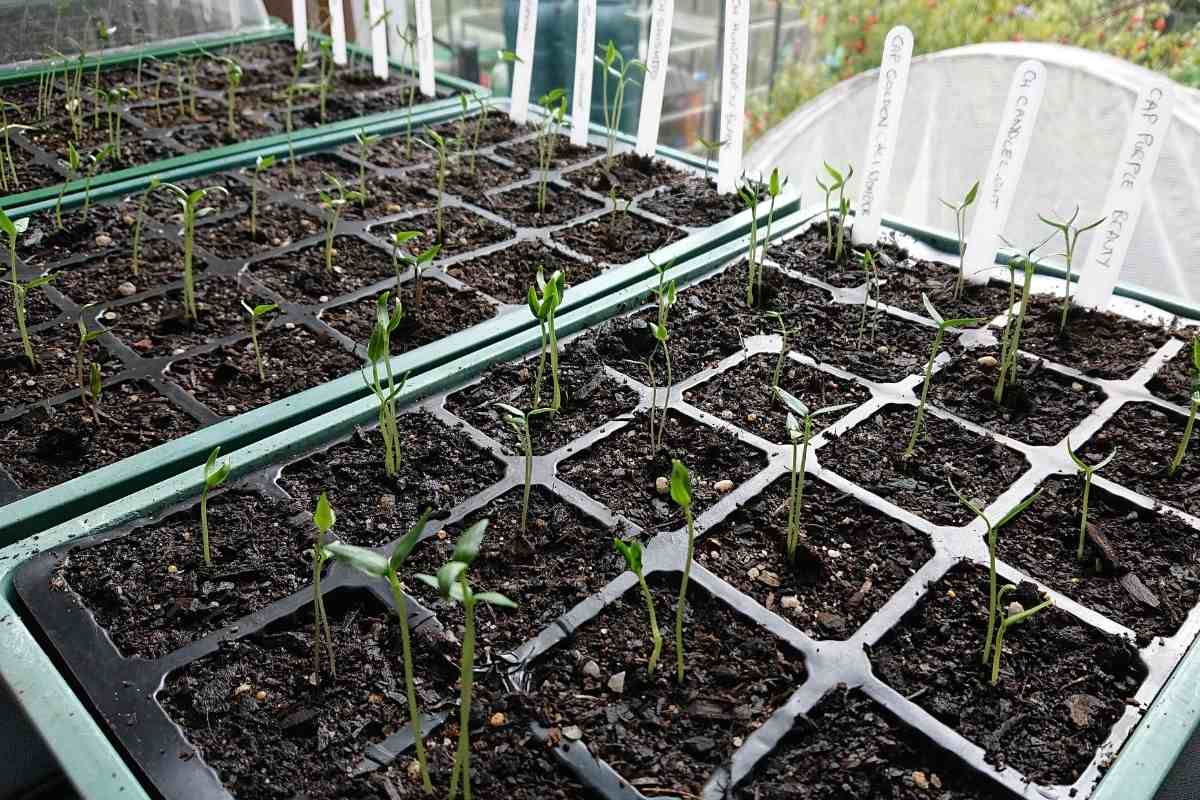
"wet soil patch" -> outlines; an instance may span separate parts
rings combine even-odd
[[[127,343],[135,352],[144,357],[158,357],[179,354],[212,340],[248,330],[248,316],[242,306],[242,301],[252,308],[259,302],[248,290],[239,288],[235,280],[223,278],[197,282],[196,287],[197,319],[191,319],[184,310],[183,289],[176,289],[141,301],[119,306],[106,313],[104,323]],[[109,319],[109,315],[116,315],[116,320]]]
[[[650,221],[633,214],[622,211],[608,213],[601,216],[553,233],[553,240],[566,245],[576,252],[603,263],[618,265],[628,263],[685,237],[683,232]]]
[[[652,196],[638,200],[637,207],[664,218],[673,224],[690,227],[705,227],[722,222],[745,209],[745,204],[736,193],[718,194],[713,181],[694,177],[689,177]]]
[[[38,363],[37,369],[32,369],[19,338],[0,342],[0,410],[6,410],[51,398],[63,393],[78,389],[79,383],[76,373],[76,360],[78,349],[79,335],[74,323],[64,323],[29,333],[30,343]],[[101,364],[102,377],[110,377],[120,365],[95,341],[85,346],[85,362]]]
[[[1005,640],[998,685],[990,686],[990,663],[986,671],[980,660],[987,621],[987,570],[963,563],[933,584],[918,604],[869,654],[876,674],[890,686],[985,750],[988,763],[1019,770],[1027,779],[1045,785],[1070,785],[1082,774],[1140,686],[1147,672],[1131,642],[1092,629],[1061,610],[1050,608],[1008,631]],[[1039,602],[1035,587],[1025,583],[1012,596],[1028,608]]]
[[[1156,396],[1184,407],[1188,406],[1197,383],[1200,379],[1193,365],[1193,351],[1190,341],[1176,355],[1160,368],[1147,384],[1147,389]]]
[[[522,227],[540,228],[562,224],[602,208],[599,204],[573,191],[551,184],[546,185],[546,196],[544,208],[538,209],[539,186],[536,182],[524,186],[488,196],[485,203],[495,213]]]
[[[528,288],[535,284],[538,268],[542,269],[547,277],[557,270],[566,273],[568,294],[572,285],[579,284],[598,275],[602,271],[596,264],[586,264],[569,257],[538,240],[524,240],[503,249],[446,267],[446,273],[505,303],[525,306]]]
[[[445,181],[445,191],[458,195],[469,202],[484,203],[484,193],[528,177],[529,171],[518,165],[507,166],[480,155],[476,156],[472,173],[470,154],[448,159]],[[437,170],[435,165],[431,165],[410,173],[410,180],[435,192],[437,184]]]
[[[766,252],[769,258],[784,267],[804,274],[838,288],[847,288],[863,285],[867,279],[860,256],[855,256],[851,246],[851,227],[845,229],[843,255],[841,260],[835,262],[829,243],[826,221],[822,216],[800,235],[773,246]],[[881,278],[889,278],[892,265],[907,259],[907,253],[901,248],[889,242],[882,245],[869,248],[875,258]],[[837,215],[832,216],[833,235],[835,242],[837,234]]]
[[[551,169],[562,169],[603,153],[603,148],[593,145],[578,147],[571,143],[569,137],[556,133],[553,154],[549,164]],[[496,150],[497,154],[529,170],[540,169],[540,162],[537,136],[516,143],[500,145]]]
[[[159,239],[149,240],[143,239],[140,245],[137,275],[133,271],[132,252],[124,250],[97,257],[70,267],[54,271],[54,287],[81,306],[91,302],[114,301],[182,280],[183,264],[183,250],[174,242]],[[202,259],[193,259],[193,275],[200,276],[207,266]],[[133,292],[125,295],[131,287]]]
[[[1200,517],[1200,430],[1194,433],[1181,464],[1173,476],[1167,474],[1184,432],[1187,417],[1144,403],[1132,403],[1122,407],[1091,440],[1077,450],[1089,464],[1097,463],[1118,448],[1117,456],[1099,474],[1141,494]]]
[[[417,255],[435,244],[441,244],[438,258],[444,258],[474,250],[509,239],[513,234],[511,230],[462,208],[452,207],[443,209],[441,242],[437,239],[437,213],[432,211],[390,223],[386,227],[382,225],[373,227],[370,233],[386,241],[393,231],[418,230],[422,235],[411,240],[404,245],[412,255]]]
[[[564,178],[574,184],[604,196],[614,196],[623,200],[630,200],[653,189],[683,181],[687,175],[683,171],[651,156],[642,156],[627,152],[615,156],[610,164],[606,158],[584,167],[567,173]]]
[[[227,220],[218,225],[197,226],[195,233],[195,243],[198,248],[227,260],[241,260],[271,249],[285,246],[295,241],[309,237],[324,230],[322,221],[295,207],[283,205],[261,205],[258,210],[255,231],[251,234],[249,214]]]
[[[461,331],[492,318],[496,309],[480,294],[471,290],[456,290],[430,278],[422,278],[422,300],[419,305],[413,301],[411,283],[407,285],[401,300],[405,312],[400,324],[390,335],[392,355],[410,351],[455,332]],[[377,303],[376,297],[365,297],[357,301],[323,311],[320,318],[338,331],[364,347],[369,340],[374,326]]]
[[[92,205],[85,218],[82,208],[69,211],[64,208],[61,213],[62,227],[58,227],[54,210],[41,212],[32,216],[26,233],[18,238],[17,256],[28,265],[36,266],[99,253],[129,242],[132,236],[133,220],[126,222],[117,207]]]
[[[316,243],[279,257],[253,263],[249,269],[252,276],[287,300],[296,303],[328,302],[330,298],[349,293],[396,275],[396,268],[391,257],[382,250],[354,236],[338,235],[333,238],[331,270],[326,270],[326,254],[324,242]],[[401,260],[400,270],[407,268]]]

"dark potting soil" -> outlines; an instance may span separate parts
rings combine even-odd
[[[562,169],[598,155],[605,151],[596,145],[578,147],[572,144],[567,136],[556,133],[553,154],[549,164],[551,169]],[[540,169],[540,160],[537,138],[529,138],[516,143],[501,145],[496,149],[498,155],[530,170]]]
[[[138,381],[125,381],[103,388],[98,419],[75,398],[55,407],[51,417],[38,408],[10,422],[0,423],[0,451],[15,454],[4,459],[3,465],[18,484],[28,490],[40,490],[54,486],[191,432],[200,427],[198,422],[174,406],[149,385]]]
[[[270,135],[277,132],[277,128],[270,124],[265,112],[239,106],[234,133],[230,134],[224,114],[204,123],[175,128],[171,135],[173,140],[189,152],[212,149]]]
[[[990,504],[1026,470],[1027,464],[1022,455],[1003,446],[990,437],[977,434],[956,423],[926,414],[912,457],[906,460],[901,456],[910,438],[917,411],[915,407],[890,405],[817,450],[821,466],[853,480],[859,485],[893,503],[938,525],[964,526],[976,517],[959,502],[948,484],[951,478],[960,492],[982,508]]]
[[[49,299],[41,287],[26,291],[25,300],[25,324],[29,329],[57,318],[62,313]],[[6,271],[0,281],[0,339],[18,335],[17,317],[14,302],[14,292],[10,282],[12,274]]]
[[[194,115],[188,97],[185,93],[182,106],[176,102],[143,105],[131,107],[127,113],[148,128],[174,129],[178,127],[210,122],[224,123],[227,106],[223,100],[211,97],[197,96]]]
[[[63,228],[58,227],[53,209],[33,215],[25,234],[18,239],[17,253],[19,258],[28,265],[34,266],[97,254],[128,243],[132,238],[133,218],[126,222],[120,210],[114,206],[91,205],[85,218],[82,208],[61,211]]]
[[[651,156],[643,156],[627,152],[616,155],[610,165],[605,158],[587,166],[565,173],[564,178],[574,184],[604,196],[614,196],[622,200],[630,200],[651,190],[681,182],[686,178],[687,174],[666,162]]]
[[[1191,342],[1188,342],[1176,355],[1160,368],[1147,384],[1147,389],[1156,396],[1184,407],[1189,405],[1197,383],[1200,379],[1193,364],[1193,351]]]
[[[438,241],[436,212],[429,211],[419,215],[372,227],[370,232],[384,241],[395,231],[419,231],[422,235],[409,241],[404,245],[412,255],[417,255],[435,244],[441,245],[438,257],[443,258],[464,253],[512,238],[512,230],[459,207],[443,208],[442,225],[442,240]]]
[[[404,353],[492,318],[495,314],[495,307],[482,295],[472,290],[455,290],[431,278],[422,278],[423,299],[419,305],[413,299],[411,284],[406,284],[406,290],[401,300],[404,311],[403,319],[390,336],[392,355]],[[321,311],[321,319],[354,341],[365,346],[369,340],[374,326],[377,303],[376,297],[364,297],[354,302]]]
[[[690,582],[684,616],[684,681],[676,684],[673,629],[679,582],[678,572],[648,578],[664,643],[655,675],[647,679],[646,668],[652,645],[644,597],[634,586],[534,665],[533,682],[547,704],[557,727],[577,726],[592,753],[610,765],[645,794],[697,797],[714,769],[726,761],[750,733],[781,705],[807,675],[802,656]],[[612,677],[624,673],[621,693],[610,689]],[[592,662],[599,668],[599,678],[588,677],[586,670]]]
[[[1084,541],[1084,561],[1077,560],[1083,478],[1052,478],[1043,483],[1038,501],[1002,529],[998,537],[998,557],[1112,620],[1135,631],[1143,648],[1153,636],[1172,636],[1200,596],[1200,533],[1172,516],[1142,509],[1092,486],[1089,496],[1088,521],[1112,546],[1111,552],[1099,549],[1090,535]],[[1146,601],[1151,597],[1133,594],[1125,586],[1136,578],[1157,600],[1158,606]]]
[[[10,157],[8,170],[3,180],[4,186],[0,187],[8,194],[16,194],[59,183],[63,178],[52,169],[34,161],[34,156],[21,148],[15,143],[10,143],[10,147],[5,152]],[[16,172],[15,180],[11,172],[14,168]]]
[[[817,361],[835,366],[872,381],[884,383],[900,381],[911,375],[922,374],[929,358],[936,332],[935,328],[905,321],[883,314],[874,316],[869,312],[861,340],[859,333],[860,309],[847,306],[830,308],[821,316],[810,316],[792,347]],[[960,349],[955,337],[949,333],[943,338],[941,352],[948,353],[953,357]],[[812,326],[822,322],[826,332],[818,335]]]
[[[277,160],[276,165],[259,174],[259,181],[277,191],[285,192],[302,193],[319,188],[332,187],[333,183],[329,176],[335,178],[347,187],[353,187],[358,177],[358,168],[355,164],[331,154],[322,153],[309,156],[297,157],[294,163],[286,159]],[[253,167],[243,168],[243,175],[250,177],[253,173]]]
[[[180,354],[215,339],[234,334],[248,332],[248,316],[242,306],[243,301],[252,308],[262,301],[245,288],[240,288],[232,278],[215,278],[195,283],[197,319],[192,320],[185,311],[182,288],[124,305],[117,306],[105,313],[102,322],[142,357],[159,357]]]
[[[1194,432],[1182,462],[1173,476],[1168,476],[1168,469],[1177,452],[1186,425],[1186,417],[1145,403],[1131,403],[1122,407],[1091,440],[1077,450],[1088,464],[1096,464],[1117,448],[1117,455],[1099,474],[1139,493],[1196,516],[1200,516],[1200,429]]]
[[[790,441],[786,426],[787,408],[773,396],[772,381],[779,358],[774,354],[757,354],[683,393],[685,401],[777,444],[786,444]],[[780,373],[779,387],[806,403],[811,411],[845,404],[859,405],[872,397],[869,390],[854,382],[844,380],[785,358]],[[845,408],[840,412],[814,418],[813,435],[851,411]]]
[[[255,233],[251,233],[249,212],[216,225],[198,226],[195,231],[195,243],[197,250],[202,250],[228,260],[242,260],[271,249],[285,246],[295,241],[309,237],[322,231],[324,226],[322,221],[293,206],[272,204],[260,206],[256,217]]]
[[[471,171],[470,153],[448,159],[445,181],[445,190],[470,202],[483,205],[485,192],[510,184],[527,177],[529,171],[518,165],[507,166],[481,155],[477,155],[474,162],[474,172]],[[434,164],[409,173],[410,180],[435,192],[437,185],[437,170]]]
[[[1036,294],[1031,300],[1025,321],[1020,344],[1021,349],[1076,369],[1089,376],[1117,380],[1127,379],[1151,357],[1170,337],[1170,331],[1160,325],[1140,322],[1108,312],[1098,312],[1072,305],[1065,333],[1059,334],[1062,297]]]
[[[362,546],[376,546],[402,537],[427,508],[434,519],[445,516],[453,507],[502,477],[502,469],[490,455],[470,444],[466,438],[424,411],[398,415],[400,466],[396,476],[388,477],[384,468],[384,445],[377,429],[369,431],[356,430],[352,438],[283,468],[277,483],[305,508],[315,509],[319,495],[325,491],[338,516],[337,538]]]
[[[216,215],[236,210],[243,213],[248,207],[251,195],[251,186],[231,175],[215,175],[180,182],[176,184],[187,193],[203,188],[223,188],[226,192],[212,191],[205,194],[198,207],[211,210],[197,216],[197,226],[212,223]],[[183,213],[177,197],[171,192],[158,189],[145,196],[145,208],[148,215],[161,221],[181,225],[183,221]],[[126,197],[122,206],[128,214],[134,214],[145,192]],[[146,220],[143,224],[143,235],[146,227],[153,220]]]
[[[232,416],[264,405],[353,372],[360,366],[360,360],[326,335],[290,322],[273,326],[258,335],[267,382],[260,382],[254,352],[249,338],[169,364],[165,375],[221,416]]]
[[[183,250],[171,240],[143,239],[140,246],[137,275],[133,270],[132,251],[111,252],[54,271],[54,287],[80,306],[95,302],[117,301],[182,279],[183,265]],[[198,278],[207,267],[203,260],[193,258],[193,273]]]
[[[1057,444],[1101,404],[1107,395],[1091,383],[1077,381],[1046,367],[1044,361],[1021,359],[1018,386],[1007,385],[1000,405],[993,400],[1001,353],[998,347],[961,350],[933,377],[930,392],[931,402],[977,424],[1027,444],[1046,446]]]
[[[323,240],[284,255],[251,264],[249,269],[252,276],[290,302],[301,303],[327,302],[330,298],[350,293],[369,285],[395,276],[396,268],[390,255],[362,239],[348,235],[338,235],[333,238],[332,269],[327,271],[325,245]],[[402,260],[401,269],[406,269]]]
[[[579,284],[596,276],[602,271],[598,265],[581,262],[569,257],[539,240],[523,240],[499,250],[446,267],[445,271],[451,276],[505,303],[526,305],[527,289],[535,284],[538,269],[542,268],[547,278],[558,270],[566,274],[568,299],[571,285]]]
[[[883,302],[923,316],[929,316],[922,299],[923,293],[944,318],[974,318],[979,320],[979,325],[985,325],[1010,307],[1010,295],[1008,286],[993,282],[979,286],[965,283],[960,297],[954,297],[958,268],[945,263],[892,257],[904,253],[898,248],[886,246],[876,259],[878,278],[883,283],[878,289],[872,288],[872,303],[877,299]],[[1014,304],[1020,302],[1021,288],[1018,284],[1013,295]],[[861,259],[850,259],[850,263],[861,268]]]
[[[600,209],[601,205],[571,190],[547,183],[544,209],[538,210],[539,184],[535,182],[523,186],[488,196],[481,201],[492,211],[519,226],[537,228],[559,225]]]
[[[100,114],[98,128],[92,126],[91,114],[86,114],[79,138],[73,136],[69,121],[65,118],[30,132],[28,137],[31,142],[66,163],[69,155],[69,145],[73,144],[81,156],[95,152],[109,145],[110,137],[103,109]],[[104,174],[131,167],[144,165],[179,154],[163,140],[150,135],[129,124],[122,124],[120,135],[120,150],[118,155],[103,160],[95,168],[95,174]],[[86,173],[89,167],[85,164],[82,170]]]
[[[591,340],[581,338],[567,347],[560,355],[561,406],[556,413],[535,415],[530,422],[533,452],[540,455],[553,451],[608,422],[632,411],[638,400],[637,392],[607,374]],[[533,386],[539,362],[535,359],[496,367],[486,373],[481,381],[452,394],[447,398],[446,408],[501,443],[510,454],[523,454],[521,439],[511,427],[500,419],[494,403],[501,402],[526,410],[534,407]],[[549,353],[547,354],[540,401],[542,407],[552,403],[552,384]]]
[[[921,800],[1012,800],[1013,796],[964,765],[961,761],[906,725],[859,689],[848,689],[843,685],[828,692],[812,710],[800,717],[773,754],[769,755],[750,778],[736,788],[733,795],[740,800]]]
[[[1030,780],[1045,785],[1071,784],[1082,774],[1147,673],[1131,641],[1090,628],[1063,611],[1051,607],[1006,632],[998,685],[990,686],[991,659],[986,668],[980,663],[988,610],[987,571],[963,562],[930,586],[926,594],[890,633],[868,651],[874,671],[883,681],[986,751],[986,760],[1000,768],[1012,766]],[[1005,598],[1029,608],[1041,601],[1034,585],[1024,584]]]
[[[311,684],[314,651],[312,615],[307,609],[242,639],[223,643],[215,653],[169,674],[157,698],[234,797],[243,800],[301,796],[315,800],[339,798],[394,798],[402,777],[381,772],[356,776],[352,772],[365,755],[365,747],[409,727],[398,624],[393,613],[370,597],[358,593],[339,597],[336,593],[326,599],[338,677],[323,673],[318,686]],[[413,636],[414,676],[419,704],[425,711],[451,696],[455,670],[420,636]]]
[[[414,126],[411,143],[403,130],[395,135],[383,138],[371,147],[368,160],[371,165],[388,169],[400,169],[436,159],[434,151],[420,143],[424,140],[423,131]],[[355,158],[360,157],[356,142],[341,148],[340,152]]]
[[[722,222],[745,209],[745,204],[736,193],[719,194],[712,180],[695,177],[688,177],[681,181],[674,182],[667,188],[637,202],[637,207],[664,218],[673,224],[690,227],[705,227]]]
[[[404,567],[414,573],[435,574],[451,557],[457,538],[466,527],[485,517],[489,521],[480,556],[472,565],[468,576],[475,591],[497,591],[518,603],[516,610],[478,606],[476,617],[478,640],[497,652],[512,651],[536,636],[566,612],[596,592],[622,572],[625,563],[613,547],[613,537],[624,534],[622,526],[607,528],[538,485],[531,490],[526,534],[521,533],[522,486],[515,487],[457,525],[449,527],[419,544]],[[434,612],[446,627],[454,630],[461,639],[464,621],[461,604],[443,600],[429,587],[411,581],[416,597]]]
[[[850,496],[810,476],[805,481],[800,520],[801,532],[794,561],[788,560],[786,551],[791,475],[782,476],[720,524],[708,530],[697,544],[697,561],[813,638],[846,640],[899,590],[934,553],[926,536],[902,523],[889,519]]]
[[[603,263],[617,265],[628,263],[684,237],[684,232],[669,228],[636,215],[621,211],[606,214],[555,232],[552,239],[569,247],[576,252]]]
[[[426,191],[421,184],[408,177],[375,176],[368,172],[366,184],[366,201],[350,201],[343,207],[339,218],[350,220],[375,219],[402,213],[409,210],[434,207],[435,196]],[[362,185],[356,176],[353,182],[346,185],[346,191],[361,191]],[[323,204],[319,193],[310,193],[306,199],[315,206]],[[328,196],[336,198],[336,192]]]
[[[669,327],[668,345],[671,359],[673,383],[678,383],[703,369],[711,367],[740,348],[740,340],[736,326],[718,313],[720,309],[687,306],[682,309],[677,305]],[[656,317],[656,311],[648,310],[631,317],[617,318],[582,337],[594,342],[595,348],[608,365],[648,385],[652,383],[644,362],[652,358],[656,386],[663,386],[667,380],[665,359],[647,325],[647,321]]]
[[[844,249],[842,258],[835,261],[830,249],[826,222],[822,219],[800,235],[770,247],[766,253],[769,258],[784,267],[804,274],[838,288],[847,288],[863,285],[867,279],[861,257],[855,257],[851,247],[851,228],[847,226],[844,236]],[[889,243],[869,249],[875,258],[881,278],[889,278],[889,262],[893,264],[904,260],[908,257],[903,249]],[[831,221],[834,240],[837,235],[837,216],[833,215]],[[880,257],[881,252],[887,256],[886,260]],[[920,305],[919,294],[916,299]]]
[[[670,413],[660,450],[651,447],[648,416],[645,412],[635,415],[628,425],[558,465],[558,477],[590,495],[645,529],[679,528],[684,524],[683,512],[670,497],[657,491],[656,482],[659,477],[670,478],[673,458],[682,461],[690,471],[693,489],[693,517],[702,514],[719,501],[723,493],[714,487],[722,481],[732,481],[735,488],[766,466],[766,457],[762,452],[738,440],[728,432],[718,431],[675,413]]]
[[[31,346],[38,362],[36,370],[31,368],[19,338],[0,342],[0,410],[6,410],[47,399],[78,389],[79,382],[76,373],[76,364],[79,336],[75,323],[63,323],[29,333]],[[97,341],[85,346],[85,363],[100,363],[103,378],[111,376],[118,367],[115,361]]]
[[[52,588],[76,593],[125,657],[160,658],[297,590],[311,580],[312,566],[305,551],[312,546],[315,530],[299,504],[242,491],[231,491],[209,497],[208,516],[212,566],[204,564],[199,504],[119,537],[91,547],[72,549],[52,580]]]

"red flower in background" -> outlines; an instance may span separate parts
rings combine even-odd
[[[859,53],[863,53],[865,49],[866,45],[865,39],[860,39],[855,42],[853,46],[855,50]]]
[[[1166,29],[1166,20],[1164,17],[1160,17],[1154,21],[1154,26],[1155,30],[1161,33]]]

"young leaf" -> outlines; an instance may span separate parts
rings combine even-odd
[[[389,562],[387,558],[370,549],[351,545],[340,542],[336,542],[323,546],[326,552],[337,559],[368,575],[375,577],[385,577],[388,573]]]
[[[682,462],[677,459],[672,459],[672,473],[670,481],[670,493],[673,500],[679,505],[686,508],[690,507],[692,503],[692,486],[689,472]]]
[[[397,541],[389,560],[390,567],[393,572],[398,572],[400,567],[411,553],[417,542],[432,512],[432,508],[427,508],[401,539]]]
[[[218,445],[211,452],[205,465],[204,471],[206,488],[211,489],[218,487],[225,481],[229,474],[231,468],[228,459],[218,468],[213,469],[219,456],[220,448]]]
[[[489,521],[485,518],[473,524],[459,536],[452,556],[453,560],[469,566],[478,556],[484,535],[488,526]]]
[[[777,395],[787,408],[802,418],[810,416],[810,411],[806,404],[785,390],[780,387],[777,391]]]
[[[325,492],[322,492],[319,498],[317,506],[313,516],[313,522],[322,533],[326,533],[332,528],[336,521],[336,514],[329,503]]]
[[[457,560],[453,560],[443,565],[437,572],[436,577],[437,588],[440,595],[447,598],[453,598],[453,589],[458,586],[459,579],[468,568],[468,564]]]
[[[509,608],[517,608],[517,603],[503,595],[496,592],[482,592],[473,594],[475,602],[482,603],[498,607]]]
[[[998,529],[1002,527],[1029,508],[1039,497],[1042,493],[1043,489],[1039,487],[1038,491],[1026,498],[1020,503],[1006,514],[993,526]]]
[[[965,208],[973,204],[976,199],[979,187],[979,181],[977,180],[968,192],[964,199],[962,207]]]
[[[636,539],[632,539],[627,542],[615,536],[613,540],[614,547],[625,559],[628,569],[636,574],[641,574],[642,570],[642,549],[640,543]]]
[[[921,295],[923,305],[930,316],[938,325],[942,325],[946,322],[944,318],[933,305],[926,294],[923,291]]]

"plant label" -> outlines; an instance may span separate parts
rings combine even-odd
[[[988,166],[980,187],[975,216],[967,238],[963,264],[966,282],[976,285],[986,283],[988,270],[994,265],[996,252],[1011,209],[1031,141],[1046,84],[1046,68],[1040,61],[1029,60],[1020,64],[1015,71]]]
[[[330,29],[332,42],[332,57],[335,65],[343,66],[348,63],[344,10],[341,0],[329,0]]]
[[[417,39],[417,55],[420,90],[423,96],[433,98],[435,94],[434,48],[431,0],[415,0],[416,31]]]
[[[522,125],[527,122],[529,101],[532,79],[532,68],[535,44],[538,9],[537,0],[520,0],[515,53],[518,59],[514,65],[510,109],[510,118],[516,123]]]
[[[674,0],[652,0],[652,19],[650,28],[636,145],[636,151],[639,155],[650,156],[654,154],[657,145],[673,23]]]
[[[299,51],[307,49],[307,29],[306,6],[305,0],[292,0],[292,11],[294,42],[294,46],[295,50]]]
[[[725,0],[725,36],[723,46],[719,140],[721,144],[718,159],[718,192],[731,193],[736,191],[736,183],[742,168],[744,121],[749,40],[749,22],[750,0]]]
[[[387,20],[384,16],[385,12],[383,0],[368,0],[368,24],[370,28],[373,72],[376,78],[383,80],[388,77],[387,31]]]
[[[404,38],[408,33],[409,26],[408,19],[408,0],[385,0],[385,7],[390,14],[387,24],[387,38],[389,52],[393,58],[399,61],[415,57],[408,53]],[[351,0],[351,2],[361,2],[361,0]]]
[[[588,130],[590,121],[592,86],[595,68],[594,62],[596,19],[596,0],[579,0],[578,9],[574,86],[572,97],[571,131],[570,140],[573,145],[584,148],[587,144]]]
[[[230,30],[236,31],[240,30],[241,26],[240,0],[228,0],[229,24]]]
[[[1087,257],[1080,269],[1080,280],[1076,301],[1081,305],[1103,311],[1108,307],[1131,243],[1149,187],[1173,117],[1174,97],[1172,87],[1167,82],[1156,82],[1140,90],[1112,176],[1103,209],[1105,222],[1093,232]]]
[[[866,150],[862,162],[866,167],[857,202],[852,237],[853,244],[874,244],[879,236],[884,203],[887,198],[914,43],[913,32],[907,26],[896,26],[886,35]]]

